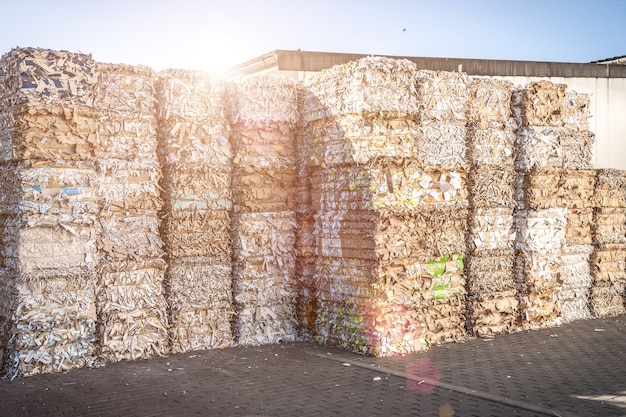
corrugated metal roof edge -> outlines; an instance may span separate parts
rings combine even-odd
[[[398,59],[407,59],[413,62],[421,69],[453,71],[462,71],[469,75],[500,76],[604,78],[626,78],[626,65],[616,65],[597,63],[576,63],[529,61],[496,60],[457,58],[395,56],[376,54],[359,54],[289,50],[275,50],[231,68],[227,73],[232,74],[250,74],[265,71],[272,68],[279,71],[296,71],[317,72],[335,65],[339,65],[368,56],[386,56]]]

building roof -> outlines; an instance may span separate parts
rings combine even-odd
[[[608,58],[601,60],[596,61],[592,61],[592,63],[599,64],[611,64],[626,65],[626,55],[622,55],[624,56],[619,56],[611,58]]]
[[[626,78],[626,65],[597,65],[601,64],[613,64],[613,62],[581,63],[499,60],[421,57],[389,56],[393,58],[403,58],[412,61],[421,69],[453,71],[462,71],[469,75],[488,76],[562,77],[599,78]],[[230,75],[241,75],[265,73],[298,72],[317,72],[335,65],[342,64],[371,55],[361,54],[321,52],[294,50],[275,50],[240,64],[227,71]]]

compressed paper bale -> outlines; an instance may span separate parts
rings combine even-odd
[[[9,216],[18,216],[24,224],[37,225],[54,225],[58,223],[73,224],[93,224],[98,213],[98,208],[96,192],[96,171],[89,164],[74,166],[70,163],[23,162],[18,164],[8,163],[0,167],[0,175],[2,175],[2,193],[0,197],[0,213]]]
[[[568,89],[565,93],[561,115],[565,125],[569,130],[586,131],[589,129],[589,118],[591,117],[590,106],[590,95],[573,91]]]
[[[464,73],[458,72],[437,71],[427,70],[419,70],[416,76],[416,88],[419,99],[420,113],[422,123],[427,121],[439,124],[465,124],[468,119],[468,109],[470,97],[470,91],[467,77]]]
[[[154,116],[156,99],[154,81],[156,74],[151,68],[144,66],[138,66],[123,64],[102,63],[98,62],[95,67],[98,80],[96,104],[99,110],[110,112],[120,115],[139,114],[150,114]]]
[[[468,104],[468,122],[475,126],[481,130],[486,129],[496,124],[509,123],[511,116],[511,110],[510,105],[513,85],[510,81],[487,78],[469,77],[467,81],[470,97]]]
[[[45,327],[26,323],[16,324],[13,330],[13,336],[8,346],[9,354],[5,366],[6,376],[12,378],[19,376],[31,376],[45,373],[65,371],[71,369],[94,365],[96,348],[94,333],[96,323],[92,320],[66,325],[59,323],[49,323]]]
[[[177,69],[168,69],[158,72],[155,83],[159,105],[159,119],[166,121],[180,118],[191,121],[196,120],[219,119],[225,117],[225,97],[228,91],[228,82],[206,72],[193,70]]]
[[[596,181],[594,170],[574,170],[555,168],[534,168],[524,172],[520,172],[517,181],[516,199],[520,208],[527,208],[535,210],[547,209],[557,207],[562,207],[574,209],[587,209],[593,207],[594,203],[593,199]]]
[[[516,172],[512,169],[506,167],[502,168],[491,168],[487,169],[481,168],[470,169],[468,172],[468,186],[469,198],[471,206],[475,208],[493,208],[497,207],[508,208],[513,208],[517,206],[515,198],[515,184],[517,176]]]
[[[615,285],[626,282],[626,245],[622,244],[611,244],[595,245],[594,250],[590,257],[590,263],[591,273],[594,279],[594,285],[600,282],[609,282]]]
[[[562,126],[566,120],[563,116],[563,111],[565,107],[567,85],[563,84],[557,84],[546,80],[542,80],[529,83],[522,87],[516,87],[512,93],[511,102],[511,108],[512,114],[518,126]]]
[[[429,168],[446,167],[457,167],[467,165],[467,132],[465,123],[446,123],[436,120],[436,122],[424,123],[418,127],[417,146],[415,159],[420,162],[422,166]]]
[[[605,283],[598,283],[591,287],[589,299],[589,306],[592,316],[597,318],[606,317],[610,317],[624,314],[626,311],[624,304],[624,285],[616,286]]]
[[[233,210],[240,213],[253,212],[270,212],[291,211],[295,208],[296,178],[292,167],[286,167],[278,169],[262,169],[251,167],[235,167],[233,171]]]
[[[286,77],[269,75],[253,75],[234,80],[228,98],[230,105],[230,118],[232,124],[248,122],[263,122],[267,121],[278,122],[283,122],[294,125],[298,122],[298,110],[296,88],[295,83]]]
[[[404,213],[365,211],[339,211],[329,210],[316,215],[317,252],[324,256],[345,257],[386,260],[404,258],[429,259],[452,253],[464,252],[466,247],[465,238],[467,227],[467,210],[450,207],[440,207],[435,206],[431,209]]]
[[[515,143],[516,137],[513,125],[508,122],[503,122],[498,124],[490,124],[485,127],[481,125],[469,125],[467,129],[467,157],[468,163],[481,167],[490,168],[507,168],[514,169],[515,160],[517,151],[515,147]]]
[[[96,75],[95,70],[95,62],[90,55],[65,51],[57,51],[40,48],[14,48],[2,56],[0,63],[0,75],[4,91],[2,95],[4,101],[2,107],[22,103],[35,102],[47,105],[54,105],[58,104],[67,105],[73,104],[86,105],[92,105],[94,84]]]
[[[297,226],[296,233],[296,240],[295,245],[296,255],[300,258],[313,257],[318,254],[315,220],[313,216],[303,215],[296,215]]]
[[[95,103],[99,117],[98,130],[99,158],[116,159],[155,159],[157,144],[156,100],[154,83],[155,73],[152,69],[142,66],[134,66],[123,64],[115,64],[97,63],[96,68],[98,80]]]
[[[440,314],[445,303],[452,303],[464,294],[463,264],[461,255],[453,255],[424,262],[406,260],[396,263],[374,263],[358,259],[321,257],[317,259],[315,282],[317,296],[316,327],[316,340],[326,343],[336,344],[357,352],[385,356],[394,353],[404,353],[424,350],[427,345],[422,333],[426,327],[425,320],[420,314],[421,309],[436,302]],[[440,330],[434,329],[435,334]]]
[[[109,159],[102,159],[98,161],[98,173],[97,194],[102,216],[109,215],[124,215],[129,212],[146,211],[159,211],[163,205],[163,201],[161,197],[161,190],[158,183],[161,177],[161,171],[156,161],[132,161]]]
[[[98,227],[98,250],[102,266],[112,270],[124,270],[127,262],[154,259],[160,259],[163,255],[163,244],[159,232],[159,219],[155,212],[146,212],[142,214],[131,216],[116,216],[100,217]]]
[[[522,251],[531,251],[540,252],[546,254],[561,250],[565,243],[567,218],[567,209],[559,208],[551,208],[543,210],[518,210],[516,214],[516,230],[517,228],[516,247]]]
[[[468,247],[473,253],[484,251],[513,248],[516,237],[513,209],[509,208],[477,208],[470,212],[469,223]]]
[[[306,141],[304,145],[305,153],[303,157],[307,166],[317,167],[322,166],[333,166],[345,164],[360,164],[371,163],[380,158],[413,158],[417,156],[420,147],[419,130],[419,124],[415,114],[410,114],[386,111],[371,113],[339,115],[337,117],[315,120],[300,128],[299,133]]]
[[[376,356],[389,356],[397,354],[404,354],[426,350],[428,346],[423,337],[424,325],[417,311],[406,307],[383,302],[378,302],[358,306],[348,305],[338,308],[327,305],[320,309],[316,326],[317,331],[315,338],[318,342],[338,346],[358,353]],[[327,304],[322,300],[321,305]]]
[[[315,257],[297,257],[295,265],[295,279],[297,282],[297,293],[296,309],[299,326],[298,330],[300,338],[311,339],[314,333],[314,326],[316,318],[317,302],[314,279],[315,273]]]
[[[447,342],[465,340],[467,336],[466,327],[466,300],[462,297],[457,297],[451,300],[434,300],[428,305],[421,308],[420,311],[426,326],[424,333],[424,338],[428,344],[432,345]]]
[[[499,334],[512,333],[519,330],[519,301],[514,290],[509,291],[493,292],[471,296],[467,300],[468,318],[468,325],[470,333],[478,337],[490,337]]]
[[[173,309],[172,313],[170,330],[171,348],[171,353],[179,353],[197,350],[216,349],[229,347],[233,346],[234,342],[230,324],[232,312],[227,310],[217,310],[213,308],[204,308],[193,306],[183,306],[179,309]]]
[[[471,296],[476,296],[484,294],[514,291],[516,287],[516,283],[514,277],[514,268],[516,256],[515,250],[513,248],[503,250],[485,251],[478,253],[471,253],[467,256],[465,272],[467,279],[466,289]]]
[[[324,70],[310,76],[305,80],[305,88],[300,107],[300,113],[305,124],[315,120],[342,115],[384,112],[399,112],[407,114],[417,114],[419,109],[419,98],[416,91],[415,80],[417,68],[413,62],[405,59],[395,59],[383,57],[367,57],[341,65],[337,65]]]
[[[566,235],[565,240],[567,245],[573,246],[582,245],[590,245],[592,242],[591,226],[593,221],[593,209],[571,209],[567,214]]]
[[[163,215],[161,227],[161,236],[167,256],[171,261],[182,257],[197,256],[219,256],[232,257],[233,243],[230,212],[223,210],[208,210],[204,212],[196,210],[178,210]]]
[[[561,303],[558,296],[559,289],[547,289],[542,291],[529,293],[521,297],[521,309],[523,320],[522,325],[523,329],[534,329],[559,326],[562,322],[561,313]]]
[[[593,222],[591,227],[594,241],[599,244],[626,243],[626,208],[597,207],[593,212]]]
[[[64,105],[58,104],[46,106],[42,104],[24,104],[14,107],[6,106],[0,113],[0,134],[2,145],[1,161],[26,161],[34,159],[51,161],[62,160],[71,161],[92,160],[96,159],[96,137],[97,117],[93,108],[85,105],[74,105],[69,102]]]
[[[2,242],[1,255],[3,259],[3,266],[18,274],[27,274],[39,271],[84,268],[95,270],[98,260],[96,246],[96,231],[93,226],[85,225],[59,224],[52,226],[33,226],[21,225],[19,221],[12,223],[5,223],[0,238]]]
[[[522,294],[533,293],[537,293],[560,288],[561,283],[560,278],[560,274],[562,263],[560,252],[556,253],[548,253],[536,251],[520,253],[516,259],[514,270],[515,277],[518,289]]]
[[[595,140],[595,134],[587,130],[583,131],[573,130],[564,130],[561,134],[560,140],[563,156],[563,167],[567,169],[584,170],[594,169],[593,159],[593,152]]]
[[[122,271],[116,272],[101,272],[96,291],[97,296],[96,305],[98,320],[98,341],[100,346],[99,359],[105,362],[113,362],[130,359],[148,358],[154,355],[163,355],[169,352],[168,335],[167,305],[163,291],[164,268],[149,268],[141,269],[131,266]]]
[[[166,296],[170,310],[170,335],[173,352],[183,352],[191,350],[219,348],[230,346],[234,343],[230,325],[234,313],[232,294],[232,265],[229,258],[224,259],[213,257],[188,257],[170,261],[166,275]]]
[[[518,151],[515,163],[517,169],[521,170],[525,170],[537,167],[543,168],[548,167],[564,167],[564,162],[563,149],[560,142],[560,137],[563,130],[557,127],[540,125],[538,126],[530,125],[519,128],[516,132],[516,147]]]
[[[336,210],[340,209],[359,210],[385,209],[403,211],[411,211],[419,206],[444,205],[442,204],[455,205],[460,208],[466,207],[468,196],[465,169],[422,169],[416,164],[409,163],[405,165],[381,164],[364,167],[340,167],[318,171],[312,179],[313,187],[313,209],[318,210]]]
[[[231,186],[232,174],[232,168],[227,166],[219,166],[201,165],[186,163],[177,163],[166,166],[163,170],[162,188],[165,203],[164,210],[171,211],[191,210],[203,212],[209,210],[232,210],[233,204],[233,191]]]
[[[614,169],[599,169],[595,171],[597,175],[594,199],[596,207],[609,208],[622,208],[626,207],[626,171]]]
[[[295,212],[277,212],[275,213],[255,213],[237,214],[233,217],[234,245],[233,284],[233,297],[237,314],[234,320],[234,332],[237,343],[245,345],[254,345],[272,343],[282,340],[294,340],[297,333],[297,323],[296,305],[297,291],[295,277]]]
[[[33,375],[93,365],[95,361],[95,318],[94,297],[95,275],[94,271],[84,270],[69,271],[60,270],[53,272],[30,274],[14,279],[2,278],[0,293],[2,297],[5,322],[0,336],[5,353],[5,370],[8,377]],[[4,297],[11,297],[13,305],[7,304]]]
[[[236,325],[234,329],[235,338],[240,346],[254,346],[279,343],[284,342],[295,341],[297,336],[297,321],[295,305],[289,304],[267,306],[261,305],[252,305],[241,308],[237,312]]]
[[[590,272],[589,258],[593,250],[593,246],[589,245],[577,245],[575,246],[566,246],[562,258],[561,275],[562,285],[559,294],[562,307],[561,315],[564,323],[571,322],[577,320],[590,318],[589,303],[590,288],[593,282]]]

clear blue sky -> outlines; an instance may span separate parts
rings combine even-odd
[[[391,55],[574,62],[587,62],[626,54],[626,0],[482,0],[478,1],[420,0],[353,1],[217,0],[0,0],[0,53],[4,54],[16,46],[30,46],[91,53],[97,61],[146,65],[158,70],[170,67],[218,71],[276,49],[287,49]]]

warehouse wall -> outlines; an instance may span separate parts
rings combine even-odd
[[[594,150],[593,163],[596,168],[611,168],[626,169],[626,78],[598,78],[540,77],[496,77],[506,79],[520,85],[546,78],[552,82],[566,84],[570,89],[582,93],[590,94],[591,104],[590,109],[592,116],[589,121],[591,131],[595,133],[596,139]]]

